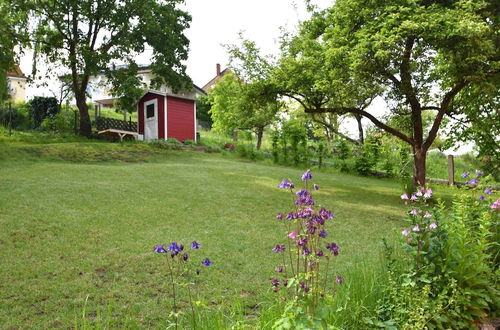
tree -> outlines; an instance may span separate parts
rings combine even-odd
[[[257,136],[256,150],[260,150],[264,128],[276,120],[276,115],[282,104],[277,100],[269,87],[269,76],[272,66],[269,58],[260,55],[260,50],[255,43],[246,39],[240,34],[240,38],[242,43],[240,47],[233,45],[227,47],[230,57],[230,67],[235,74],[228,74],[224,76],[223,80],[218,82],[213,89],[209,91],[208,96],[211,106],[210,112],[214,123],[213,128],[229,133],[238,130],[253,130]]]
[[[30,14],[37,23],[31,37],[35,47],[35,51],[45,56],[51,63],[60,65],[70,70],[72,90],[80,113],[80,135],[87,136],[91,135],[91,127],[86,94],[90,76],[102,72],[111,73],[110,64],[119,61],[127,63],[133,68],[134,56],[143,53],[148,44],[152,49],[152,70],[156,77],[153,81],[153,87],[164,83],[176,89],[188,86],[189,80],[185,75],[185,67],[181,62],[187,59],[188,40],[183,34],[191,19],[187,13],[177,7],[183,2],[179,0],[168,0],[160,2],[153,0],[127,0],[123,1],[103,0],[4,0],[11,4],[21,4],[22,9]],[[114,82],[122,83],[124,79],[119,79],[115,76]],[[126,82],[129,86],[131,81]],[[122,78],[127,79],[123,74]]]
[[[334,86],[338,86],[348,100],[357,100],[351,93],[358,90],[366,91],[359,100],[371,101],[376,96],[383,97],[393,114],[410,116],[412,125],[410,135],[389,125],[363,108],[341,104],[341,95],[330,103],[318,102],[316,107],[304,107],[306,112],[313,113],[330,112],[342,114],[348,113],[369,119],[375,126],[397,137],[411,146],[414,154],[414,185],[425,186],[426,155],[437,135],[445,116],[460,114],[470,116],[460,110],[461,95],[468,86],[476,86],[479,82],[497,79],[499,72],[496,5],[491,1],[470,1],[460,0],[403,2],[394,0],[379,0],[367,2],[362,0],[338,0],[330,9],[316,14],[311,20],[302,26],[301,36],[309,36],[309,41],[304,43],[291,62],[302,60],[301,56],[310,50],[309,44],[313,44],[320,54],[324,72],[319,77],[307,71],[302,74],[296,71],[294,81],[305,77],[313,82],[310,86],[323,86],[326,81]],[[434,119],[427,135],[424,130],[423,113],[428,111],[434,112]],[[284,90],[296,97],[315,96],[303,87]],[[286,65],[281,65],[287,76],[291,76]]]

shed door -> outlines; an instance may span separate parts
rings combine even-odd
[[[149,141],[150,140],[158,138],[158,112],[157,99],[145,102],[144,107],[144,139]]]

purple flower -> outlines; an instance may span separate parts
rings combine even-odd
[[[201,247],[201,243],[200,245],[197,241],[193,241],[191,247],[191,249],[198,249]]]
[[[159,253],[166,253],[167,251],[165,250],[163,245],[161,244],[160,244],[156,246],[153,251]]]
[[[296,192],[297,197],[298,196],[301,197],[305,197],[310,195],[309,191],[305,189],[302,189]]]
[[[304,282],[300,282],[300,286],[302,290],[303,289],[306,293],[309,292],[310,288],[309,290],[309,287],[306,286]]]
[[[200,263],[204,266],[208,266],[207,267],[212,265],[212,262],[207,258],[206,258]]]
[[[496,210],[500,209],[500,199],[498,200],[497,200],[494,202],[493,203],[490,207],[490,209],[492,209]]]
[[[401,196],[401,199],[404,200],[408,200],[409,198],[407,194],[405,193],[404,192]]]
[[[175,242],[172,242],[168,249],[176,254],[180,252],[184,249],[184,246],[182,245],[183,244],[179,245]]]
[[[313,234],[316,232],[316,227],[314,226],[310,226],[308,229],[308,233],[312,235]]]
[[[491,195],[492,193],[492,191],[488,188],[483,192],[486,194]]]
[[[410,198],[411,201],[417,201],[418,199],[416,195],[412,194]]]
[[[465,172],[460,176],[463,178],[468,178],[469,176],[469,172]]]
[[[281,213],[279,213],[276,215],[276,219],[280,220],[283,219],[283,213],[279,212]]]
[[[308,242],[308,238],[307,237],[305,238],[298,239],[300,240],[297,242],[298,247],[299,246],[303,246],[307,244]]]
[[[324,220],[333,219],[334,217],[334,216],[331,211],[324,209],[326,208],[321,208],[319,212],[319,216]]]
[[[409,229],[405,229],[402,231],[402,235],[406,237],[407,236],[410,234],[410,230]]]
[[[190,256],[186,253],[182,254],[182,259],[183,261],[187,261],[189,257]]]
[[[328,236],[328,233],[326,231],[322,230],[318,235],[319,237],[324,238]]]
[[[318,257],[320,257],[324,256],[324,252],[322,250],[318,250],[316,253],[317,258]]]
[[[479,200],[484,200],[485,198],[485,196],[484,195],[480,195],[479,198]]]
[[[416,209],[412,209],[412,211],[410,211],[410,215],[411,214],[415,216],[418,216],[418,210]]]
[[[313,199],[309,196],[304,196],[306,197],[299,197],[295,202],[296,205],[314,205],[314,203]]]
[[[433,216],[428,212],[427,211],[423,217],[429,219],[427,218],[431,218]]]
[[[316,191],[319,190],[319,185],[315,184],[313,186]]]
[[[284,218],[288,220],[292,220],[296,219],[296,215],[292,212],[288,213],[286,217]]]
[[[471,184],[477,184],[479,182],[477,178],[473,178],[468,182]]]
[[[310,171],[311,170],[308,170],[304,173],[303,173],[301,177],[302,181],[307,181],[312,179],[312,175]]]
[[[419,189],[416,193],[415,195],[418,197],[421,197],[423,195],[422,190],[423,189]]]
[[[336,277],[336,281],[338,284],[342,284],[344,281],[342,277],[337,275]]]
[[[277,287],[279,286],[279,281],[276,279],[272,279],[271,282],[272,286]]]
[[[335,243],[329,243],[331,244],[327,244],[326,247],[329,250],[336,256],[339,254],[339,249],[340,247]]]
[[[420,227],[417,225],[416,225],[411,229],[415,232],[420,232]]]
[[[284,188],[283,189],[289,188],[293,189],[294,187],[293,183],[287,180],[288,179],[283,179],[281,183],[277,186],[280,188]]]
[[[310,252],[308,248],[306,247],[308,246],[304,246],[303,249],[302,254],[305,255],[310,255]]]
[[[281,265],[277,267],[276,270],[277,272],[281,273],[283,270],[283,266]]]
[[[429,225],[429,228],[432,229],[436,229],[437,228],[437,224],[435,222],[431,222]]]
[[[479,170],[476,170],[475,172],[476,176],[478,176],[479,177],[484,175],[484,172]]]
[[[285,245],[279,245],[279,244],[275,246],[276,247],[272,249],[273,252],[278,253],[285,251]]]

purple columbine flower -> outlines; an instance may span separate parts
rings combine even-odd
[[[314,205],[314,203],[313,199],[309,196],[304,196],[306,197],[299,197],[295,202],[296,205]]]
[[[278,253],[285,251],[285,245],[279,245],[279,244],[275,246],[276,247],[272,249],[273,252]]]
[[[271,282],[272,286],[277,287],[279,286],[279,281],[276,279],[272,279]]]
[[[168,252],[163,248],[165,247],[161,244],[160,244],[156,246],[153,251],[157,253],[164,253]]]
[[[484,193],[490,195],[492,194],[492,191],[488,188],[486,189],[485,189]]]
[[[305,238],[298,239],[300,240],[297,242],[298,247],[299,246],[303,246],[307,244],[308,242],[308,238],[307,237]]]
[[[177,242],[172,242],[168,249],[169,250],[177,254],[177,253],[181,252],[184,248],[184,246],[182,244],[180,245],[177,244]]]
[[[480,170],[476,170],[475,172],[476,176],[478,176],[479,177],[484,175],[484,172]]]
[[[308,248],[306,247],[308,246],[304,246],[303,249],[302,254],[305,255],[310,255],[310,252]]]
[[[431,222],[429,225],[429,228],[432,229],[436,229],[437,228],[437,224],[435,222]]]
[[[473,179],[469,180],[469,183],[472,184],[477,184],[479,182],[477,178],[471,178]]]
[[[326,208],[321,208],[319,212],[319,216],[324,220],[333,219],[335,217],[331,211],[324,209]]]
[[[288,179],[283,179],[281,183],[277,186],[280,188],[284,188],[283,189],[289,188],[293,189],[294,187],[293,183],[287,180]]]
[[[308,233],[312,235],[316,232],[316,227],[314,226],[310,226],[308,229]]]
[[[484,195],[480,195],[478,199],[480,200],[484,200],[485,198],[485,196]]]
[[[197,241],[193,241],[191,247],[191,249],[198,249],[201,247],[201,243],[200,245]]]
[[[316,250],[316,255],[317,257],[321,257],[324,256],[324,252],[322,250],[318,250],[317,252]]]
[[[204,266],[208,266],[207,267],[212,265],[212,262],[207,258],[206,258],[200,263]]]
[[[402,231],[402,235],[406,237],[407,236],[410,234],[410,230],[409,229],[405,229]]]
[[[326,231],[322,230],[318,235],[319,237],[324,238],[328,236],[328,233]]]
[[[411,229],[415,232],[420,232],[420,227],[417,225],[416,225]]]
[[[407,194],[405,193],[404,192],[401,196],[401,199],[404,200],[408,200],[409,198]]]
[[[410,214],[415,215],[413,216],[418,216],[418,210],[416,209],[412,209],[410,212]]]
[[[296,192],[297,197],[298,196],[301,197],[305,197],[310,195],[310,192],[309,191],[305,189],[302,189]]]
[[[319,185],[315,184],[313,186],[316,191],[319,190]]]
[[[283,219],[283,213],[279,212],[281,213],[279,213],[276,215],[276,219],[281,220]]]
[[[284,218],[288,220],[292,220],[296,219],[296,215],[292,212],[288,213],[286,217]]]
[[[303,181],[307,181],[312,179],[312,175],[309,169],[304,173],[302,174],[301,179]]]
[[[338,284],[342,284],[344,281],[342,277],[337,275],[336,277],[336,281]]]
[[[187,261],[189,257],[190,256],[186,253],[182,254],[182,259],[183,261]]]
[[[329,250],[336,256],[339,254],[339,249],[340,247],[335,243],[329,243],[331,244],[327,244],[326,247]]]
[[[280,273],[283,272],[283,266],[281,265],[277,267],[276,270],[276,271]]]
[[[417,201],[418,199],[416,195],[414,194],[412,194],[410,198],[411,201]]]
[[[427,211],[423,217],[429,219],[427,218],[431,218],[433,216],[428,212]]]
[[[460,176],[463,178],[468,178],[469,176],[469,172],[465,172]]]

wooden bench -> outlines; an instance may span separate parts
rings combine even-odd
[[[120,142],[122,141],[124,137],[128,135],[134,137],[135,140],[139,139],[138,138],[138,133],[136,132],[122,130],[114,129],[113,129],[109,128],[111,129],[106,129],[98,132],[98,134],[101,134],[107,137],[114,137],[118,136],[120,140]]]

